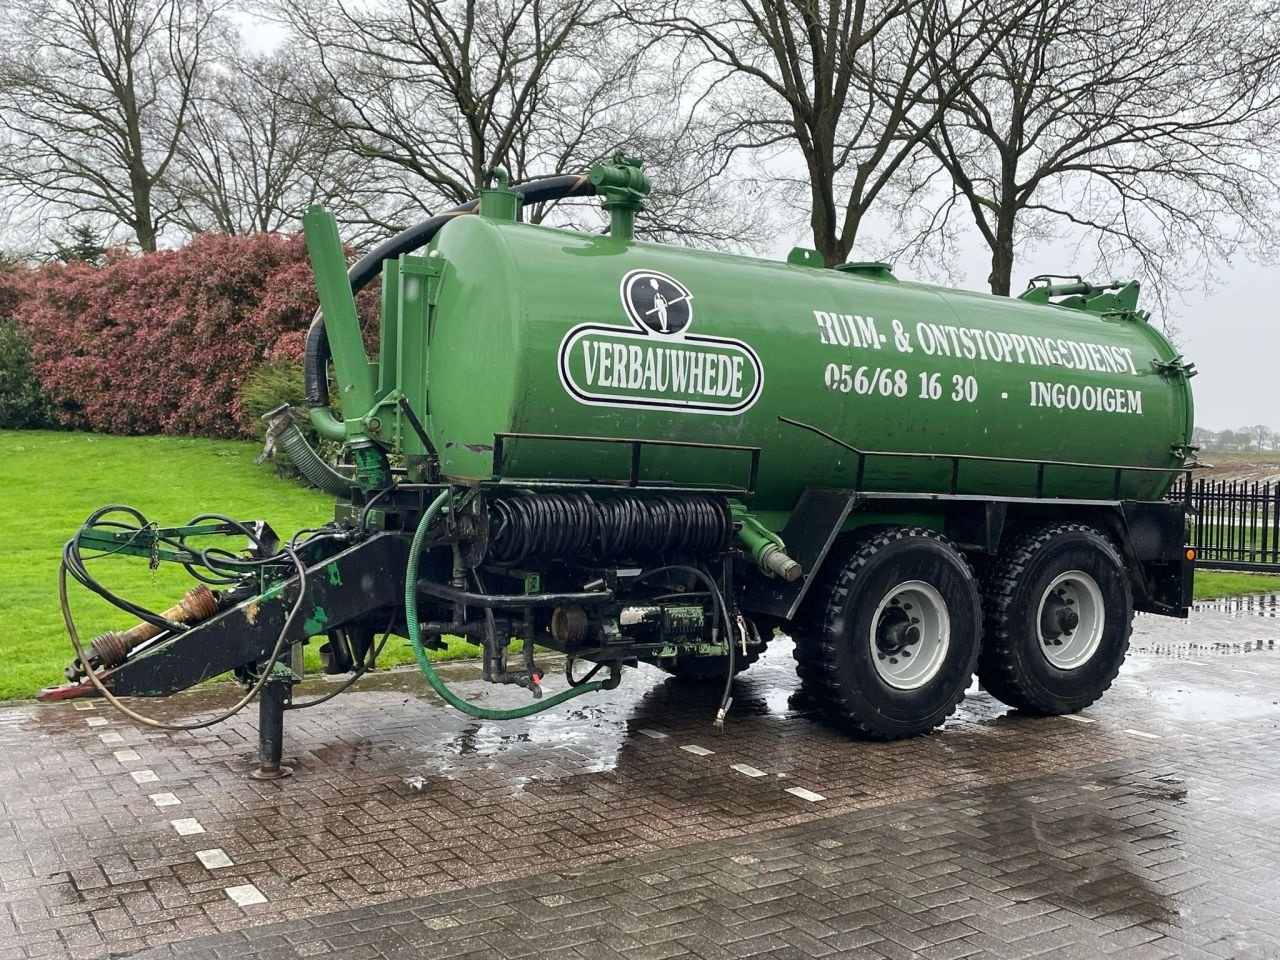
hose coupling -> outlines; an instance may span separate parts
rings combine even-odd
[[[530,673],[518,672],[512,675],[516,683],[524,687],[530,691],[534,699],[540,699],[544,693],[541,686],[542,674],[540,671],[534,671]]]
[[[785,545],[780,536],[770,530],[741,504],[731,500],[731,507],[737,527],[738,539],[761,571],[770,576],[776,576],[788,582],[794,582],[802,577],[803,571],[801,565],[786,553]]]
[[[763,549],[758,562],[762,569],[788,582],[793,582],[800,578],[803,571],[801,565],[774,544],[768,544]]]

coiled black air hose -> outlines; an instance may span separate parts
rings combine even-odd
[[[599,561],[636,560],[672,555],[704,556],[723,552],[729,545],[733,531],[733,516],[725,498],[717,495],[694,495],[678,497],[616,493],[604,495],[575,493],[567,494],[538,494],[495,498],[489,502],[490,533],[489,558],[496,563],[513,567],[528,560],[589,557]]]

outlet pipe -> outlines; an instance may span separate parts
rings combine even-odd
[[[265,460],[277,446],[284,451],[294,465],[309,483],[320,490],[338,498],[349,498],[360,485],[353,479],[332,468],[312,447],[293,418],[292,408],[286,403],[263,415],[262,419],[267,423],[266,447],[258,462]]]

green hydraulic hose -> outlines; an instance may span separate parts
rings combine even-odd
[[[604,683],[596,681],[586,683],[571,688],[544,700],[515,709],[491,709],[478,706],[462,699],[447,687],[434,670],[423,645],[418,615],[416,590],[418,559],[427,533],[438,518],[448,499],[448,492],[443,492],[429,505],[417,527],[411,546],[406,569],[405,608],[408,633],[421,672],[433,690],[452,706],[471,716],[483,719],[504,720],[521,718],[547,710],[575,697],[601,689]],[[532,638],[525,638],[526,643],[532,642]]]

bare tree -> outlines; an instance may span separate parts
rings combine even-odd
[[[1248,433],[1250,437],[1256,445],[1258,450],[1262,451],[1268,446],[1272,445],[1275,436],[1271,428],[1264,424],[1256,424],[1246,428],[1242,428],[1241,433]]]
[[[964,84],[1008,26],[1001,9],[973,0],[703,0],[635,0],[629,16],[656,32],[683,42],[683,52],[696,54],[712,77],[710,98],[720,119],[720,136],[725,147],[754,154],[770,167],[765,179],[790,187],[798,208],[807,210],[814,244],[829,265],[846,260],[869,213],[918,149],[925,134],[936,123],[951,91],[939,95],[925,68],[931,57],[927,42],[932,32],[955,30],[966,23],[965,42],[958,46],[970,63],[957,69],[956,88]],[[780,174],[787,152],[798,146],[803,176]]]
[[[1219,435],[1217,431],[1211,430],[1202,426],[1196,426],[1193,430],[1192,439],[1192,443],[1197,446],[1207,450],[1214,448],[1217,444]]]
[[[1206,4],[1193,0],[1138,4],[1123,0],[1029,0],[985,62],[975,65],[965,30],[936,29],[929,40],[929,70],[948,109],[924,139],[951,179],[929,227],[942,228],[956,209],[967,207],[991,255],[990,287],[993,293],[1009,295],[1016,250],[1038,239],[1055,238],[1073,229],[1095,246],[1093,269],[1131,268],[1174,289],[1188,285],[1181,273],[1187,253],[1204,263],[1229,256],[1251,237],[1273,239],[1271,224],[1279,181],[1260,150],[1275,143],[1280,91],[1280,48],[1274,43],[1274,3],[1235,0]]]
[[[517,181],[555,172],[580,170],[620,150],[643,158],[658,189],[638,230],[651,236],[678,234],[712,245],[734,245],[755,237],[759,211],[735,204],[717,178],[725,165],[714,144],[690,118],[693,105],[683,102],[677,66],[648,55],[642,41],[617,20],[607,0],[412,0],[352,7],[341,0],[283,0],[285,15],[310,54],[316,83],[326,91],[312,106],[334,143],[385,173],[387,196],[427,212],[471,198],[491,167],[504,166]],[[562,204],[556,209],[532,209],[526,215],[535,222],[550,216],[599,227],[593,212],[567,213]]]
[[[366,222],[386,213],[383,193],[370,164],[339,148],[328,131],[315,122],[316,102],[322,93],[307,87],[300,56],[286,52],[262,56],[232,56],[209,72],[197,91],[165,191],[174,200],[174,221],[192,233],[210,229],[233,235],[296,229],[307,206],[323,202],[343,222]]]
[[[0,183],[10,203],[23,205],[44,217],[99,220],[109,226],[125,225],[144,251],[155,250],[157,237],[174,212],[156,191],[172,163],[189,116],[194,86],[205,65],[217,28],[217,7],[209,0],[9,0],[0,15]]]

